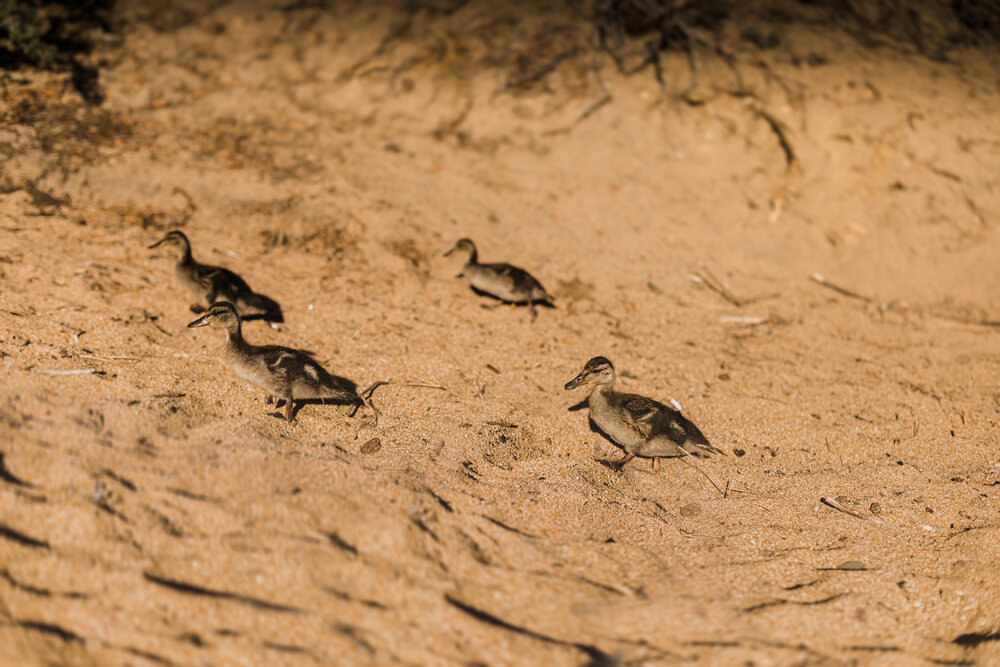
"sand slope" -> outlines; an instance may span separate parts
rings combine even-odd
[[[561,63],[540,87],[511,85],[518,60],[490,62],[491,42],[504,42],[539,60],[587,27],[564,16],[472,3],[450,13],[358,6],[260,4],[123,4],[123,28],[98,51],[108,102],[86,108],[58,75],[20,74],[4,81],[0,219],[0,662],[11,664],[443,664],[608,664],[614,660],[727,664],[973,664],[1000,660],[999,329],[974,322],[1000,319],[1000,256],[994,230],[1000,209],[997,54],[957,52],[944,64],[889,48],[866,50],[849,37],[789,24],[780,50],[743,49],[742,96],[725,65],[705,55],[694,107],[664,97],[652,77],[604,74],[614,100],[575,122],[598,90],[582,56]],[[288,425],[220,363],[218,332],[183,327],[193,318],[165,254],[145,247],[180,224],[203,261],[225,264],[283,305],[287,321],[279,331],[248,322],[247,338],[310,349],[330,370],[360,383],[392,379],[374,398],[385,415],[375,428],[333,406],[305,405]],[[593,458],[618,455],[575,407],[586,395],[561,388],[597,353],[615,361],[624,388],[678,403],[727,456],[701,462],[725,493],[684,462],[667,460],[659,476],[638,460],[618,474]],[[454,276],[461,267],[440,255],[461,235],[476,239],[483,260],[516,262],[533,272],[558,300],[532,324],[524,308],[490,308]],[[690,279],[693,272],[723,282],[740,306]],[[685,86],[686,61],[668,57],[671,91]],[[797,157],[791,169],[768,118],[781,126]],[[813,272],[863,298],[850,297],[808,279]]]

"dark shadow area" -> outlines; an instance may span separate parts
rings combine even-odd
[[[615,665],[619,662],[611,655],[592,645],[568,641],[550,637],[505,621],[489,613],[471,606],[450,595],[446,595],[445,599],[449,604],[479,621],[491,625],[550,644],[555,645],[574,648],[583,652],[590,658],[588,665]]]
[[[293,399],[292,419],[295,420],[300,410],[307,405],[329,405],[341,407],[348,406],[353,410],[348,414],[352,417],[361,406],[361,402],[331,398],[309,398],[307,399]],[[333,376],[355,391],[357,391],[355,383],[339,376]],[[271,416],[284,419],[284,414],[278,411],[269,413]],[[275,407],[283,407],[285,403],[284,399],[278,399],[275,404]]]
[[[489,304],[483,304],[482,308],[491,309],[497,308],[503,305],[511,305],[527,307],[527,302],[512,302],[504,300],[494,295],[470,285],[470,289],[479,296],[491,299],[495,303]],[[535,307],[540,307],[555,308],[554,304],[537,299],[534,303]]]
[[[0,480],[15,485],[15,486],[28,487],[32,486],[31,484],[15,476],[7,467],[5,463],[5,453],[0,451]]]
[[[71,73],[70,82],[86,103],[98,106],[106,99],[99,83],[99,67],[89,62],[88,57],[100,35],[113,33],[114,0],[52,0],[48,1],[22,0],[0,0],[0,69],[13,70],[28,66]]]
[[[302,613],[301,609],[294,607],[279,604],[239,594],[209,589],[194,584],[168,579],[148,572],[143,575],[148,582],[182,593],[229,600],[266,610],[287,613]]]

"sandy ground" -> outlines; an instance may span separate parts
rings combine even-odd
[[[666,57],[667,96],[649,73],[625,78],[603,67],[612,101],[579,120],[599,92],[585,52],[559,62],[541,84],[520,84],[587,26],[561,13],[482,3],[412,14],[379,5],[175,3],[170,11],[135,2],[122,7],[123,26],[96,51],[108,100],[86,107],[61,76],[18,73],[3,76],[0,187],[0,662],[7,664],[583,664],[705,662],[716,664],[997,664],[1000,660],[1000,388],[1000,251],[995,234],[1000,205],[998,53],[957,51],[943,63],[802,24],[781,26],[782,47],[763,52],[739,40],[740,74],[703,52],[692,106],[671,96],[688,84],[684,54]],[[384,417],[373,427],[336,406],[306,405],[288,425],[220,362],[218,331],[184,328],[193,317],[165,253],[145,249],[172,227],[184,228],[201,260],[232,268],[285,307],[281,331],[251,321],[247,338],[311,349],[330,370],[358,381],[393,380],[374,395]],[[617,455],[562,385],[598,353],[617,363],[622,388],[677,402],[727,456],[700,462],[723,490],[685,462],[669,459],[658,476],[638,459],[617,473],[595,459]],[[494,308],[455,277],[460,263],[440,256],[461,235],[477,240],[483,260],[516,262],[533,272],[558,300],[532,323],[525,308]],[[725,285],[739,306],[690,278],[696,273]],[[780,127],[797,159],[790,168],[768,117]],[[814,273],[858,296],[848,296],[808,278]]]

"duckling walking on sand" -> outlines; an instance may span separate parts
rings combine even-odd
[[[606,435],[627,453],[622,459],[612,464],[619,469],[636,456],[652,459],[652,470],[659,472],[660,457],[682,456],[689,454],[704,456],[712,453],[725,454],[722,450],[712,446],[699,429],[678,411],[645,396],[616,392],[613,387],[616,376],[612,363],[604,357],[595,357],[588,361],[582,371],[564,386],[568,391],[582,384],[592,385],[588,400],[590,418]]]
[[[267,393],[266,406],[279,399],[285,400],[284,417],[291,423],[293,416],[293,401],[299,399],[331,399],[340,403],[353,405],[352,417],[363,404],[370,407],[377,418],[379,414],[370,400],[372,391],[386,382],[376,382],[363,392],[358,392],[355,383],[329,373],[305,351],[274,345],[258,346],[248,343],[242,336],[240,318],[235,307],[229,302],[221,301],[212,305],[203,316],[190,323],[188,327],[208,326],[225,331],[224,361],[233,372],[242,379],[263,389]]]
[[[479,264],[477,250],[473,242],[467,238],[462,238],[444,256],[448,256],[456,252],[468,252],[468,259],[462,271],[458,276],[467,278],[472,288],[495,297],[506,303],[527,303],[531,313],[532,320],[536,318],[535,301],[554,305],[554,298],[546,292],[538,280],[522,269],[505,263]]]
[[[176,254],[178,259],[175,269],[175,273],[180,283],[200,300],[205,302],[205,306],[193,304],[191,310],[199,314],[218,301],[228,301],[236,305],[239,313],[244,316],[252,314],[270,322],[283,322],[283,317],[280,305],[269,297],[255,293],[239,275],[223,267],[202,264],[194,260],[188,238],[180,231],[174,230],[167,233],[165,237],[148,248],[152,249],[163,245]]]

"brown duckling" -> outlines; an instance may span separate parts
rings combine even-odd
[[[239,275],[223,267],[201,264],[193,258],[189,240],[183,232],[172,229],[163,239],[149,246],[150,250],[162,245],[176,254],[178,261],[175,267],[175,273],[181,285],[209,306],[219,301],[228,301],[234,304],[242,316],[253,315],[270,322],[283,322],[283,317],[280,305],[271,298],[254,292]],[[207,308],[199,303],[191,306],[192,311],[197,313],[204,312]]]
[[[536,316],[535,303],[539,301],[554,306],[554,298],[548,294],[539,281],[522,269],[505,263],[480,264],[476,247],[470,238],[462,238],[444,256],[448,256],[456,252],[468,252],[468,259],[461,272],[457,277],[466,277],[472,288],[497,298],[503,302],[516,304],[527,303],[533,321]]]
[[[710,444],[697,426],[676,410],[644,396],[617,392],[613,387],[616,377],[612,363],[606,357],[595,357],[588,361],[582,371],[565,385],[565,390],[571,390],[582,384],[592,385],[588,400],[590,418],[602,432],[625,451],[627,455],[612,464],[619,469],[635,456],[651,458],[653,471],[659,471],[660,457],[672,457],[690,454],[702,456],[726,453]]]
[[[225,331],[224,361],[233,372],[242,379],[263,389],[267,393],[266,406],[279,399],[285,400],[284,417],[291,422],[293,417],[293,401],[300,399],[331,399],[337,402],[353,405],[352,416],[364,404],[372,409],[377,420],[378,412],[370,401],[372,391],[386,382],[377,382],[359,394],[355,383],[347,379],[329,374],[307,351],[272,345],[259,346],[248,343],[242,336],[240,318],[235,307],[230,302],[220,301],[210,306],[201,317],[190,323],[188,327],[208,326]]]

